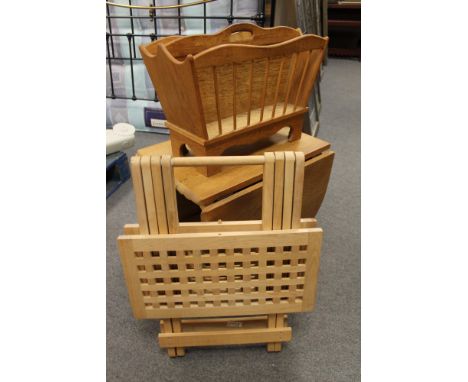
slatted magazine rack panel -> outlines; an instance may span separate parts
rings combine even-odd
[[[263,28],[250,24],[235,24],[214,35],[178,36],[162,39],[140,47],[141,53],[153,83],[158,93],[167,118],[167,125],[171,131],[172,152],[174,156],[182,156],[187,145],[196,156],[221,155],[227,148],[271,135],[286,126],[291,128],[290,140],[300,139],[304,116],[307,111],[307,102],[318,73],[327,39],[313,35],[304,35],[298,30],[287,27]],[[204,167],[207,176],[216,173],[216,168],[211,173]]]
[[[230,344],[267,343],[268,351],[281,351],[281,342],[291,340],[291,328],[286,325],[285,314],[310,310],[314,307],[322,231],[316,227],[315,219],[300,219],[304,163],[304,153],[267,153],[263,156],[176,158],[169,156],[145,156],[132,158],[131,167],[137,206],[138,225],[127,225],[123,236],[118,238],[121,257],[132,309],[137,319],[161,319],[160,347],[167,348],[170,356],[185,355],[185,347]],[[173,166],[200,166],[209,165],[264,165],[264,177],[262,221],[252,221],[199,223],[178,223],[173,170]]]

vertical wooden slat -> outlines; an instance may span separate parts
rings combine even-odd
[[[135,254],[131,240],[118,239],[118,243],[121,262],[124,275],[128,291],[128,294],[134,315],[137,318],[146,318],[145,306],[142,298],[141,297],[141,289],[129,286],[140,285],[139,277],[135,269],[135,261],[134,263]]]
[[[299,98],[301,94],[302,89],[304,80],[309,64],[312,52],[310,51],[308,51],[307,57],[302,73],[299,85],[297,91],[296,97],[293,110],[296,111]]]
[[[218,84],[217,75],[215,66],[212,67],[213,73],[213,78],[215,94],[215,99],[217,115],[218,125],[218,129],[219,135],[222,135],[222,125],[220,109],[219,95]]]
[[[281,283],[283,269],[282,268],[282,261],[284,250],[282,246],[275,248],[275,254],[278,258],[273,262],[275,263],[274,270],[274,279],[276,282],[274,286],[273,287],[273,303],[276,304],[280,304],[280,298],[279,294],[281,293],[281,288],[280,281]]]
[[[308,291],[303,295],[303,309],[310,309],[314,306],[316,297],[316,289],[317,285],[316,281],[318,276],[320,259],[320,255],[322,240],[323,233],[320,229],[320,232],[309,233],[308,249],[310,254],[306,263],[306,268],[305,272],[308,276],[305,280],[304,287],[304,291]]]
[[[289,303],[294,303],[296,298],[296,295],[295,295],[297,288],[296,289],[296,284],[293,284],[289,286],[290,295],[288,301],[289,299]],[[297,267],[298,265],[298,261],[297,257],[295,257],[290,260],[290,263],[291,267]],[[296,280],[297,278],[297,272],[293,272],[289,275],[291,280]],[[299,251],[299,246],[292,246],[291,250],[295,252]]]
[[[159,234],[159,229],[157,221],[157,217],[152,177],[151,170],[151,156],[143,156],[140,160],[140,164],[143,188],[144,190],[148,230],[148,234]],[[148,263],[145,266],[145,272],[152,272],[153,270],[149,264],[151,260],[151,252],[143,252],[143,256]],[[155,279],[152,277],[148,277],[147,281],[149,285],[155,284]],[[157,291],[150,291],[150,297],[157,297]],[[158,303],[153,303],[153,308],[159,308]]]
[[[283,215],[283,229],[290,228],[298,228],[300,221],[301,200],[298,200],[299,206],[296,202],[295,197],[298,192],[302,197],[304,155],[301,151],[296,158],[296,153],[290,152],[286,152],[285,185],[285,191]],[[295,302],[296,285],[294,284],[289,286],[290,295],[288,300],[291,304]],[[277,327],[284,327],[284,315],[277,315]],[[291,267],[297,267],[298,263],[298,258],[293,258],[290,263]],[[289,277],[292,281],[297,278],[297,272],[292,272]],[[281,351],[281,343],[275,343],[275,351]],[[293,218],[293,213],[297,213],[299,210],[299,216],[296,221]],[[291,250],[295,252],[300,249],[298,246],[292,246]],[[288,183],[293,184],[293,187],[288,187]],[[294,207],[296,207],[296,211],[294,211]]]
[[[236,97],[237,93],[236,80],[236,64],[234,63],[232,63],[233,83],[233,128],[235,131],[237,127],[237,123],[236,104]]]
[[[275,328],[276,326],[276,316],[275,314],[271,314],[269,315],[268,316],[268,328]],[[270,352],[274,352],[276,348],[276,347],[275,343],[268,343],[267,346],[267,351]]]
[[[261,101],[261,105],[260,122],[263,121],[264,110],[266,94],[267,90],[268,79],[270,62],[268,56],[267,58],[264,79],[264,85],[262,93]]]
[[[294,186],[293,207],[291,224],[291,228],[300,228],[300,223],[302,208],[302,204],[304,181],[304,172],[305,156],[303,152],[295,152],[295,167]]]
[[[245,274],[243,280],[247,283],[252,280],[251,279],[251,274],[249,273],[250,274]],[[243,255],[247,255],[246,256],[250,255],[250,248],[243,248],[242,251]],[[244,287],[243,292],[247,294],[249,294],[253,291],[251,287]],[[243,263],[243,268],[247,269],[251,269],[251,265],[249,261]],[[259,298],[259,304],[264,304],[265,302],[265,298]],[[247,305],[251,304],[250,300],[245,300]]]
[[[131,157],[131,169],[134,192],[135,193],[137,218],[139,225],[139,230],[140,234],[150,234],[150,225],[148,221],[148,213],[145,192],[145,186],[142,171],[142,162],[146,165],[146,160],[138,156]],[[151,259],[151,252],[140,253],[147,261]],[[144,265],[144,272],[151,272],[152,270],[149,265]],[[154,278],[148,278],[148,284],[153,285],[155,282]],[[156,292],[151,292],[150,296],[154,297]],[[158,306],[154,304],[153,307],[157,308]],[[151,184],[150,186],[147,188],[151,188]]]
[[[181,295],[183,299],[182,303],[184,308],[190,308],[189,299],[189,293],[188,289],[182,288],[181,289]],[[184,266],[184,261],[185,251],[181,250],[177,250],[176,253],[176,260],[179,265],[178,264],[179,269]],[[179,282],[180,282],[182,286],[186,286],[188,283],[188,278],[186,275],[182,276],[183,272],[180,273]]]
[[[277,314],[276,317],[276,323],[275,327],[278,328],[283,328],[285,325],[285,315],[283,314]],[[281,342],[277,342],[276,344],[275,342],[275,351],[277,352],[281,351],[282,347],[282,343]]]
[[[234,269],[234,253],[233,249],[227,249],[226,252],[226,267],[229,271]],[[234,275],[230,273],[227,277],[227,282],[229,283],[234,282]],[[235,289],[235,287],[228,288],[228,295],[231,295],[235,293]],[[230,299],[232,300],[228,300],[228,305],[233,306],[235,305],[235,300]]]
[[[153,183],[154,192],[155,196],[156,210],[159,230],[161,234],[165,234],[169,233],[166,212],[166,207],[164,195],[163,181],[162,176],[161,157],[156,155],[151,157],[151,168]]]
[[[131,157],[131,172],[136,204],[137,221],[138,221],[140,232],[140,234],[148,234],[149,232],[144,191],[140,163],[141,157],[137,156]]]
[[[165,277],[163,277],[163,282],[166,286],[171,284],[171,277],[169,277],[170,271],[170,269],[168,263],[168,255],[167,251],[159,250],[159,254],[161,261],[161,271],[164,272]],[[169,290],[164,291],[167,298],[167,307],[170,308],[174,308],[174,302],[172,298],[173,294],[173,290]]]
[[[274,118],[276,110],[277,103],[279,90],[280,85],[281,81],[281,76],[284,64],[285,58],[286,57],[282,57],[279,70],[278,75],[275,92],[274,101],[271,117],[272,118]]]
[[[274,200],[273,223],[273,229],[277,230],[281,229],[282,221],[282,208],[283,202],[284,180],[284,152],[275,152],[275,171],[274,194]]]
[[[277,174],[275,170],[275,210],[273,226],[274,230],[279,225],[279,229],[291,229],[292,203],[293,205],[294,188],[295,156],[293,152],[287,152],[283,153],[275,153],[277,159],[277,166],[279,158],[283,166],[283,178],[281,179],[277,179]],[[282,265],[282,260],[275,260],[275,266],[276,270],[274,278],[279,281],[282,277],[281,269]],[[275,328],[279,328],[284,326],[284,314],[275,314]],[[278,295],[281,291],[281,287],[279,284],[274,286],[273,290],[276,297],[273,298],[273,303],[278,304],[280,303],[280,299]],[[281,351],[282,345],[280,341],[272,344],[272,348],[277,352]],[[280,259],[284,251],[283,247],[276,248],[276,252]],[[282,186],[282,194],[280,199],[276,192],[276,187],[281,188]],[[280,216],[279,211],[282,211],[281,223],[276,219]],[[281,183],[282,179],[282,184],[278,185],[277,183]]]
[[[291,92],[292,82],[292,78],[294,77],[298,59],[298,55],[299,54],[295,53],[292,56],[291,61],[294,59],[294,65],[293,63],[292,65],[290,61],[289,70],[289,75],[288,79],[286,95],[283,108],[283,115],[286,113],[287,107],[289,101],[289,97]]]
[[[201,250],[193,250],[193,255],[199,260],[195,262],[194,263],[194,272],[195,276],[194,276],[196,284],[198,285],[202,285],[203,283],[203,277],[201,272],[202,268],[201,263],[200,257],[201,259]],[[197,296],[197,300],[199,307],[205,307],[205,303],[202,297],[203,295],[203,288],[196,288]]]
[[[273,229],[289,229],[291,223],[292,207],[293,189],[294,187],[295,157],[293,152],[275,152],[275,180],[273,225]],[[279,281],[282,277],[282,260],[275,260],[275,267],[274,280]],[[284,314],[274,314],[274,328],[284,327]],[[281,291],[281,287],[279,283],[273,287],[273,304],[280,304],[279,294]],[[281,351],[281,342],[276,342],[271,344],[267,348],[268,351]],[[285,248],[281,247],[274,250],[278,255],[280,259]]]
[[[263,179],[262,202],[262,225],[264,230],[272,230],[273,212],[274,193],[275,161],[275,156],[273,152],[267,152],[263,155],[265,156],[265,160],[263,172]]]
[[[162,325],[160,325],[161,327],[161,332],[166,333],[173,333],[173,331],[171,319],[163,319],[165,320],[161,320]],[[177,348],[168,348],[167,350],[169,357],[175,357],[177,356],[176,349]]]
[[[181,319],[175,318],[171,320],[173,332],[174,333],[181,333],[182,331]],[[178,348],[175,348],[177,357],[178,356],[184,356],[185,354],[185,348],[181,347],[176,347]]]
[[[141,167],[144,189],[146,208],[149,230],[150,234],[158,234],[159,232],[157,217],[153,184],[150,162],[150,156],[145,156],[141,158]]]
[[[290,229],[291,227],[294,196],[295,176],[295,156],[294,152],[285,152],[285,166],[284,185],[283,206],[282,229]]]
[[[215,272],[218,268],[218,263],[212,260],[212,258],[217,256],[217,249],[210,249],[209,251],[210,255],[210,259],[209,261],[210,265],[210,269]],[[212,284],[218,286],[219,286],[219,277],[218,275],[213,275],[212,277],[211,275]],[[216,287],[211,290],[214,296],[219,296],[220,292],[220,291],[219,287]],[[214,299],[213,304],[214,306],[218,306],[219,307],[221,303],[219,299]]]
[[[260,249],[259,247],[258,268],[261,269],[265,269],[267,266],[266,258],[267,252],[267,248],[263,247],[261,247]],[[267,273],[263,272],[258,275],[259,284],[258,285],[258,293],[261,294],[265,294],[266,292],[266,274]]]
[[[174,177],[173,170],[171,162],[171,155],[163,155],[161,160],[163,180],[164,194],[166,205],[166,213],[168,225],[169,233],[177,233],[178,224],[178,216],[176,198],[176,193]]]
[[[252,60],[250,64],[249,81],[249,98],[247,120],[247,126],[250,126],[251,113],[252,103],[252,98],[253,78],[253,71],[254,61]]]

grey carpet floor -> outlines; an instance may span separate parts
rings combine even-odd
[[[117,251],[116,238],[122,231],[122,224],[136,222],[134,201],[130,181],[125,184],[107,200],[107,377],[109,381],[266,381],[360,381],[360,63],[356,61],[330,59],[322,83],[322,101],[321,128],[318,136],[330,142],[336,155],[328,190],[323,204],[317,217],[324,230],[324,242],[321,260],[316,308],[312,313],[290,314],[288,320],[293,329],[293,340],[285,345],[281,353],[267,353],[264,346],[254,346],[190,349],[184,358],[170,359],[165,351],[159,349],[156,338],[160,325],[155,321],[136,321],[132,316]],[[168,138],[157,134],[137,133],[136,145],[126,153],[131,155],[139,148],[159,142]]]

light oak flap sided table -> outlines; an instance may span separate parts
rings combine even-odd
[[[250,220],[261,219],[262,177],[262,166],[238,166],[224,167],[221,172],[209,177],[203,175],[193,167],[187,167],[175,168],[175,175],[176,187],[178,192],[177,201],[179,208],[179,220],[184,221],[217,221]],[[225,152],[224,155],[261,155],[265,152],[286,151],[302,151],[306,156],[302,216],[316,216],[325,195],[331,171],[334,155],[329,143],[320,139],[304,134],[297,141],[288,142],[288,131],[287,127],[275,135],[264,139],[251,145],[240,146]],[[137,155],[159,155],[172,153],[170,141],[161,143],[138,150]]]

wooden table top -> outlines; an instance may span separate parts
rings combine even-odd
[[[262,179],[262,166],[227,166],[223,168],[221,172],[207,178],[196,170],[198,169],[191,167],[178,167],[174,169],[177,190],[188,199],[201,206],[206,206],[220,199],[257,182]],[[330,148],[330,143],[303,133],[300,139],[289,143],[287,139],[288,128],[285,128],[273,136],[259,141],[254,144],[230,149],[225,152],[224,155],[261,155],[265,152],[280,151],[303,151],[307,160],[323,152]],[[161,143],[144,148],[137,151],[137,155],[172,154],[170,141],[166,141]]]

